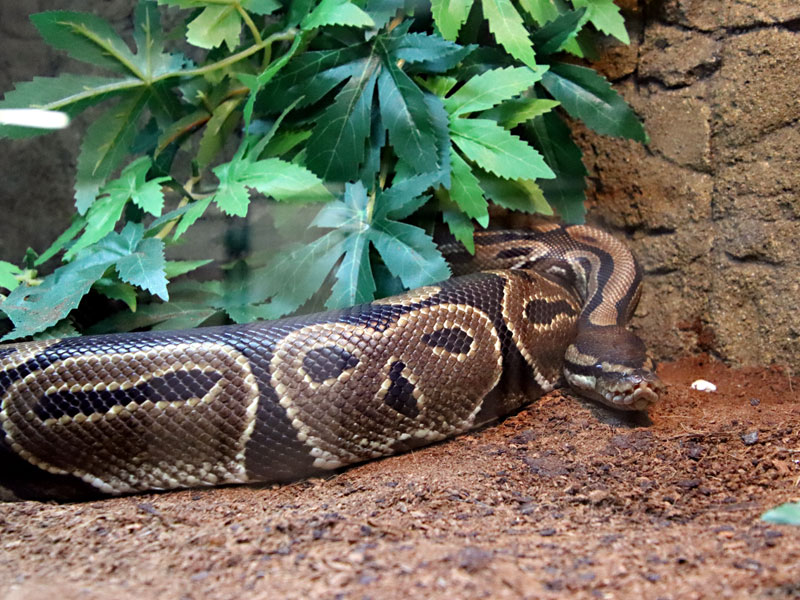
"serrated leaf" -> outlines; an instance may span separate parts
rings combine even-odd
[[[221,182],[213,200],[227,214],[245,217],[249,203],[248,187],[280,201],[291,202],[317,202],[330,200],[332,196],[317,176],[304,167],[275,158],[270,158],[254,162],[244,161],[234,161],[216,167],[213,171]]]
[[[536,150],[503,128],[493,121],[481,119],[463,119],[457,118],[451,120],[451,134],[454,143],[466,156],[482,168],[499,176],[510,179],[553,178],[555,174]]]
[[[137,295],[135,287],[129,284],[107,277],[103,277],[96,282],[93,286],[95,290],[110,299],[124,302],[131,311],[136,311],[137,305]]]
[[[306,163],[311,170],[324,179],[330,181],[346,181],[354,179],[358,174],[358,167],[364,160],[365,144],[370,132],[370,114],[378,69],[381,63],[375,55],[361,61],[361,72],[349,80],[337,95],[334,101],[320,116],[307,145]]]
[[[209,196],[208,198],[197,200],[191,204],[176,228],[173,237],[175,241],[192,225],[203,215],[209,206],[213,198]]]
[[[360,8],[347,0],[322,0],[319,5],[301,22],[301,30],[308,31],[321,27],[333,25],[357,27],[372,27],[376,24],[369,15]]]
[[[173,279],[197,269],[214,261],[211,259],[204,260],[182,261],[166,261],[165,266],[165,276],[169,279]]]
[[[189,301],[172,301],[168,303],[156,303],[139,306],[135,313],[120,312],[92,326],[88,331],[93,334],[115,332],[130,331],[148,328],[155,330],[176,329],[185,329],[199,327],[218,312],[216,308],[205,306]]]
[[[419,174],[403,180],[395,180],[390,188],[380,191],[377,196],[373,216],[374,220],[386,219],[401,220],[407,218],[427,202],[428,197],[424,195],[426,191],[441,182],[437,172],[428,172],[430,173]]]
[[[397,60],[403,60],[409,65],[411,71],[420,70],[429,73],[443,73],[453,68],[475,49],[474,45],[464,46],[448,41],[437,35],[431,35],[418,32],[403,35],[396,39],[390,40],[390,54]]]
[[[570,116],[581,120],[589,127],[598,133],[627,138],[647,144],[648,139],[642,124],[628,104],[621,98],[606,79],[592,69],[580,66],[557,63],[542,77],[542,84],[553,97],[558,100]]]
[[[559,16],[559,10],[554,4],[553,0],[520,0],[520,4],[525,11],[541,26]]]
[[[373,19],[375,28],[379,29],[388,23],[391,18],[395,16],[397,12],[405,6],[405,0],[367,0],[365,11]]]
[[[545,55],[554,53],[560,50],[569,41],[575,38],[583,26],[588,17],[585,9],[581,8],[579,10],[573,11],[569,11],[557,17],[536,31],[533,35],[533,42],[537,52]]]
[[[412,80],[398,67],[393,62],[389,62],[378,78],[378,88],[380,103],[381,118],[389,133],[389,139],[398,157],[410,165],[419,173],[436,170],[438,158],[435,135],[423,94]]]
[[[326,308],[330,309],[341,308],[372,301],[376,287],[371,268],[369,256],[369,239],[366,233],[348,235],[344,244],[344,256],[340,265],[336,272],[336,280],[332,288],[331,294],[325,304]]]
[[[94,282],[102,276],[109,263],[99,262],[88,256],[83,260],[76,260],[57,269],[37,287],[23,286],[17,287],[0,306],[16,327],[0,340],[5,341],[26,337],[43,331],[63,318],[73,309],[77,307],[83,297],[90,289]]]
[[[246,11],[257,14],[262,15],[270,14],[281,7],[281,4],[276,0],[242,0],[241,5]]]
[[[54,47],[65,51],[71,56],[81,61],[139,77],[141,73],[135,66],[135,58],[131,51],[107,21],[93,14],[68,11],[49,11],[32,15],[31,20],[44,39]]]
[[[333,267],[345,251],[345,238],[337,231],[331,231],[315,241],[290,251],[279,254],[263,271],[253,274],[261,279],[260,288],[269,288],[271,297],[270,303],[264,306],[263,317],[272,319],[280,317],[295,311],[319,290]]]
[[[31,336],[32,341],[37,341],[51,339],[60,339],[73,337],[77,337],[80,335],[72,323],[69,318],[65,318],[41,332]]]
[[[49,260],[59,252],[74,239],[77,234],[83,229],[86,223],[86,217],[75,215],[69,228],[62,233],[45,252],[40,255],[35,261],[34,265],[39,266]]]
[[[519,180],[504,179],[485,172],[480,172],[478,175],[480,186],[488,198],[495,204],[507,209],[528,213],[537,213],[547,215],[553,215],[553,210],[548,203],[542,190],[534,181],[525,179]]]
[[[481,113],[480,118],[495,120],[506,129],[511,129],[523,123],[548,112],[559,105],[558,101],[548,99],[532,98],[525,98],[511,99],[491,109]]]
[[[456,39],[461,28],[466,21],[474,0],[432,0],[431,5],[431,9],[436,26],[444,38],[453,41]]]
[[[142,90],[129,95],[94,121],[85,134],[78,160],[75,187],[76,208],[80,214],[85,214],[94,201],[101,186],[128,153],[136,133],[138,119],[146,104],[149,94]]]
[[[568,223],[582,223],[584,219],[585,183],[586,170],[583,164],[581,150],[572,139],[570,131],[560,118],[553,113],[548,113],[528,122],[526,126],[532,139],[556,174],[557,178],[550,180],[541,180],[539,184],[549,203],[558,213],[562,220]]]
[[[221,150],[228,136],[238,124],[239,116],[236,111],[242,101],[241,97],[224,101],[214,109],[211,117],[207,123],[199,144],[196,159],[200,168],[206,168]]]
[[[208,49],[215,48],[225,43],[231,53],[239,44],[241,29],[241,17],[232,3],[207,5],[202,12],[188,24],[186,38],[189,43],[198,47]]]
[[[451,177],[450,198],[468,217],[476,219],[483,227],[487,227],[489,219],[488,205],[483,196],[483,192],[476,177],[469,166],[455,151],[451,149],[451,160],[452,170]]]
[[[761,520],[777,524],[796,525],[800,525],[800,502],[785,503],[767,511],[761,516]]]
[[[120,218],[128,199],[127,196],[105,196],[96,201],[86,214],[86,227],[83,234],[78,238],[65,254],[64,261],[71,261],[79,251],[97,242],[111,232]]]
[[[14,89],[5,93],[5,97],[0,103],[0,109],[23,108],[39,108],[49,110],[62,110],[72,117],[85,108],[107,99],[113,95],[125,92],[132,86],[140,85],[137,79],[121,79],[83,75],[64,74],[58,77],[35,77],[32,81],[17,83]],[[8,125],[1,125],[0,130],[0,137],[21,138],[44,134],[47,130]]]
[[[483,13],[488,22],[489,28],[497,41],[510,55],[532,68],[536,68],[535,54],[531,39],[522,19],[510,0],[482,0]]]
[[[471,78],[451,96],[444,100],[445,109],[453,116],[457,116],[472,112],[489,109],[523,92],[539,81],[546,70],[546,67],[538,67],[534,70],[526,67],[512,67],[490,70]]]
[[[447,225],[449,230],[456,240],[462,243],[471,254],[475,254],[474,235],[474,222],[462,212],[454,206],[452,208],[442,207],[442,216],[444,221]]]
[[[167,280],[164,274],[165,264],[163,240],[155,238],[148,238],[140,241],[133,252],[121,258],[116,261],[116,270],[122,280],[145,290],[165,300],[169,299],[167,289]]]
[[[620,12],[620,8],[611,0],[572,0],[572,4],[576,9],[586,7],[589,21],[601,32],[615,37],[625,44],[630,44],[630,39],[628,33],[625,27],[624,19]]]
[[[162,190],[162,184],[170,179],[169,177],[156,177],[148,181],[144,180],[152,165],[152,160],[147,156],[137,159],[125,167],[118,178],[108,183],[102,188],[101,193],[107,194],[113,199],[123,201],[130,199],[145,212],[157,217],[161,215],[164,203],[164,196]]]
[[[3,288],[12,291],[20,285],[20,281],[16,276],[21,275],[22,270],[14,264],[4,261],[0,261],[0,288]]]
[[[384,221],[376,223],[370,234],[370,239],[391,273],[400,278],[404,286],[411,289],[446,279],[450,276],[450,270],[432,239],[422,229],[409,224],[392,221]]]
[[[134,15],[134,38],[137,50],[134,63],[138,69],[148,80],[168,72],[178,70],[192,64],[187,58],[179,53],[164,53],[164,37],[161,25],[160,14],[155,1],[140,1],[136,7]]]

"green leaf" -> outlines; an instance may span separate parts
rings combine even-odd
[[[542,26],[552,20],[559,16],[559,10],[554,3],[554,0],[520,0],[520,4],[523,8],[534,20],[538,25]]]
[[[15,89],[5,93],[5,97],[0,103],[0,109],[21,108],[39,108],[49,110],[62,110],[72,117],[84,109],[117,94],[125,92],[132,86],[137,86],[141,83],[135,79],[120,80],[112,78],[81,75],[64,74],[58,77],[36,77],[31,81],[15,84]],[[8,125],[0,125],[0,137],[22,138],[48,133],[48,130]]]
[[[103,277],[93,284],[93,289],[110,299],[124,302],[132,312],[137,310],[137,295],[135,287],[127,283],[123,283],[115,278]]]
[[[179,53],[164,53],[164,46],[165,41],[161,25],[160,14],[155,1],[140,1],[135,9],[134,34],[137,50],[134,63],[147,81],[151,79],[169,72],[179,70],[191,64],[187,58]]]
[[[767,511],[761,516],[761,520],[777,524],[800,525],[800,501],[793,503],[785,503]]]
[[[147,238],[138,242],[134,251],[116,261],[117,272],[123,281],[139,287],[168,301],[167,282],[165,275],[164,245],[162,240],[157,238]],[[121,235],[125,235],[124,229]],[[129,224],[126,229],[132,225]]]
[[[39,266],[49,260],[59,252],[74,239],[77,234],[83,229],[86,224],[86,216],[74,216],[70,227],[60,235],[46,251],[35,260],[35,266]]]
[[[207,260],[179,261],[166,261],[165,266],[165,277],[170,280],[213,262],[212,258]]]
[[[284,202],[318,202],[330,200],[332,196],[317,176],[304,167],[275,158],[270,158],[254,162],[244,161],[233,161],[216,167],[213,171],[220,181],[220,185],[213,199],[221,210],[229,215],[246,216],[250,196],[246,188],[254,189],[263,194]]]
[[[449,230],[456,240],[462,243],[471,254],[475,254],[474,237],[474,222],[462,212],[455,208],[442,207],[442,216],[444,221],[447,225]]]
[[[108,183],[102,188],[101,193],[109,195],[112,199],[124,201],[130,199],[145,212],[157,217],[161,215],[164,203],[164,196],[161,189],[164,182],[169,180],[169,177],[156,177],[146,182],[145,178],[152,165],[152,160],[147,156],[137,159],[125,167],[118,178]]]
[[[345,240],[339,231],[331,231],[315,241],[292,250],[281,253],[262,271],[253,273],[261,280],[260,287],[269,289],[270,303],[264,306],[263,317],[272,319],[280,317],[295,311],[320,289],[331,270],[345,251]]]
[[[369,15],[360,8],[347,0],[322,0],[319,5],[301,22],[301,30],[308,31],[324,26],[334,25],[358,27],[372,27],[376,24]]]
[[[481,119],[457,119],[451,119],[451,133],[453,141],[464,154],[482,168],[504,178],[513,179],[552,178],[556,176],[539,153],[533,148],[503,128],[493,121]]]
[[[484,119],[491,119],[496,121],[506,129],[512,129],[520,124],[550,111],[559,105],[559,102],[553,100],[536,98],[526,98],[511,99],[491,109],[481,113],[480,117]]]
[[[423,94],[413,81],[398,67],[390,61],[378,78],[378,87],[381,117],[389,133],[389,139],[399,158],[413,167],[419,173],[435,170],[438,158],[435,134],[432,127],[431,117],[426,106]]]
[[[548,203],[542,190],[534,181],[525,179],[512,180],[500,178],[482,171],[478,176],[480,181],[480,186],[493,203],[507,209],[528,213],[537,213],[547,215],[553,215],[553,210]]]
[[[75,189],[76,206],[79,214],[85,214],[94,201],[100,188],[108,177],[128,153],[136,133],[138,119],[144,108],[149,95],[146,91],[139,91],[125,98],[94,121],[89,127],[84,138],[78,159]]]
[[[436,26],[444,38],[448,40],[455,41],[461,28],[466,21],[474,0],[432,0],[431,5],[432,12]]]
[[[532,68],[536,68],[535,55],[530,37],[521,17],[512,4],[511,0],[482,0],[483,13],[489,24],[489,29],[494,35],[498,43],[512,56]]]
[[[550,180],[541,180],[539,184],[549,203],[558,213],[562,220],[568,223],[582,223],[584,219],[585,183],[586,170],[583,164],[581,150],[572,139],[570,131],[560,118],[553,113],[548,113],[528,122],[526,126],[532,139],[556,174],[557,178]]]
[[[539,81],[546,70],[546,66],[533,70],[526,67],[512,67],[490,70],[473,77],[451,96],[444,100],[445,107],[451,116],[457,116],[472,112],[489,109],[523,92]]]
[[[83,249],[97,242],[113,231],[116,224],[120,218],[128,200],[128,196],[104,196],[94,203],[86,214],[86,228],[83,233],[64,255],[64,261],[70,261]]]
[[[389,39],[389,51],[394,59],[405,61],[409,66],[411,71],[423,71],[427,73],[443,73],[455,67],[468,55],[475,49],[474,45],[464,46],[448,41],[437,35],[416,32]]]
[[[586,8],[589,21],[601,32],[615,37],[625,44],[630,44],[630,39],[628,33],[625,27],[624,19],[620,12],[620,8],[611,0],[572,0],[572,3],[575,8]]]
[[[332,288],[331,294],[326,302],[325,306],[330,309],[341,308],[372,301],[376,287],[371,268],[369,256],[369,239],[367,233],[363,232],[347,236],[344,243],[344,256],[340,265],[336,272],[336,281]]]
[[[221,150],[230,134],[239,122],[239,116],[235,111],[242,102],[242,98],[233,98],[222,103],[215,108],[210,119],[206,125],[198,147],[196,160],[200,168],[207,168]]]
[[[12,291],[20,285],[20,280],[16,277],[22,274],[22,270],[15,265],[5,261],[0,261],[0,288],[3,288]]]
[[[348,181],[357,177],[359,164],[364,160],[365,144],[370,132],[370,114],[378,69],[380,65],[379,59],[373,55],[361,62],[362,67],[360,73],[349,80],[337,95],[334,101],[322,114],[318,120],[307,145],[306,163],[318,176],[330,181]]]
[[[190,300],[178,301],[174,300],[168,303],[155,303],[139,306],[135,313],[129,313],[121,312],[95,324],[88,331],[93,334],[136,330],[150,328],[157,330],[187,329],[201,326],[209,319],[218,313],[218,309],[193,302]]]
[[[203,215],[209,206],[213,198],[209,196],[208,198],[197,200],[191,204],[176,228],[173,237],[175,241],[192,225]]]
[[[489,220],[488,205],[483,196],[483,192],[476,177],[469,166],[455,151],[451,149],[451,161],[452,169],[451,178],[450,197],[463,213],[471,218],[475,218],[483,227],[487,227]]]
[[[411,225],[394,221],[384,221],[376,224],[370,238],[390,272],[401,279],[404,286],[411,289],[446,279],[450,276],[450,269],[432,239],[420,228]]]
[[[90,255],[57,269],[37,287],[23,286],[17,287],[0,306],[16,327],[0,341],[6,341],[30,336],[43,331],[63,318],[73,309],[77,307],[83,297],[89,290],[96,280],[100,278],[107,267],[108,263],[95,261]]]
[[[43,331],[32,336],[31,340],[35,341],[51,339],[60,339],[73,337],[77,337],[80,335],[72,323],[69,318],[64,318],[57,323]]]
[[[44,39],[55,48],[66,51],[69,55],[78,60],[141,78],[141,72],[136,68],[134,55],[125,43],[106,20],[89,13],[62,11],[49,11],[32,15],[31,20]]]
[[[642,124],[628,104],[616,92],[605,78],[593,70],[585,67],[559,63],[552,65],[550,70],[543,75],[542,84],[553,97],[560,102],[569,115],[585,122],[587,126],[599,133],[632,139],[647,144],[648,139]]]
[[[533,35],[533,42],[537,52],[546,55],[555,53],[563,48],[565,43],[575,38],[583,26],[587,17],[585,9],[581,8],[579,10],[573,11],[569,11],[559,16],[536,31]]]
[[[216,48],[224,42],[231,52],[239,45],[241,29],[241,17],[232,2],[206,6],[202,12],[188,24],[186,40],[194,46],[207,49]]]

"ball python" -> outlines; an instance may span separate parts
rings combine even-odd
[[[445,281],[355,307],[268,322],[173,331],[149,331],[0,345],[0,484],[5,498],[74,499],[191,487],[254,482],[286,482],[429,444],[487,423],[566,382],[575,392],[618,409],[644,410],[658,398],[660,387],[642,341],[625,327],[640,297],[641,270],[627,247],[608,234],[590,227],[547,224],[528,231],[488,231],[476,233],[474,256],[456,242],[440,245],[456,276]]]

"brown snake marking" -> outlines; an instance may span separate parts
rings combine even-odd
[[[0,498],[72,498],[231,483],[286,481],[418,447],[463,432],[509,412],[566,381],[579,393],[619,408],[643,409],[657,399],[659,384],[648,364],[642,342],[624,328],[639,297],[641,272],[626,247],[607,234],[589,227],[546,225],[531,231],[492,231],[476,234],[476,254],[467,258],[463,247],[445,243],[441,248],[459,277],[354,308],[268,322],[184,331],[123,334],[16,344],[0,347]]]

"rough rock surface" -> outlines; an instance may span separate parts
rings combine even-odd
[[[708,351],[734,364],[786,364],[800,369],[800,322],[796,314],[800,289],[800,251],[795,242],[800,232],[800,133],[796,127],[800,114],[796,78],[800,63],[800,3],[789,1],[665,0],[661,2],[621,2],[634,33],[631,50],[609,54],[598,65],[643,118],[651,139],[648,147],[598,136],[583,130],[577,132],[590,172],[591,220],[628,234],[646,269],[648,285],[635,324],[657,356],[664,358],[694,351]]]
[[[795,125],[800,115],[796,81],[800,65],[800,3],[792,0],[619,0],[628,20],[632,43],[629,47],[609,43],[598,66],[643,117],[652,141],[646,146],[600,136],[575,128],[590,172],[590,220],[629,237],[646,268],[648,283],[635,324],[659,359],[674,357],[703,350],[734,364],[785,364],[800,370],[800,320],[796,315],[800,282],[800,250],[794,242],[800,232],[800,132]],[[57,234],[72,212],[72,176],[79,130],[74,129],[36,140],[0,143],[5,169],[11,173],[0,190],[0,205],[10,217],[0,221],[0,258],[18,260],[29,245],[41,251]],[[80,0],[36,0],[28,3],[0,3],[0,91],[35,73],[48,76],[76,66],[63,56],[45,49],[26,14],[48,9],[86,9]],[[111,0],[93,6],[98,13],[124,27],[130,0]],[[34,222],[46,215],[39,228],[22,231],[17,224]]]

